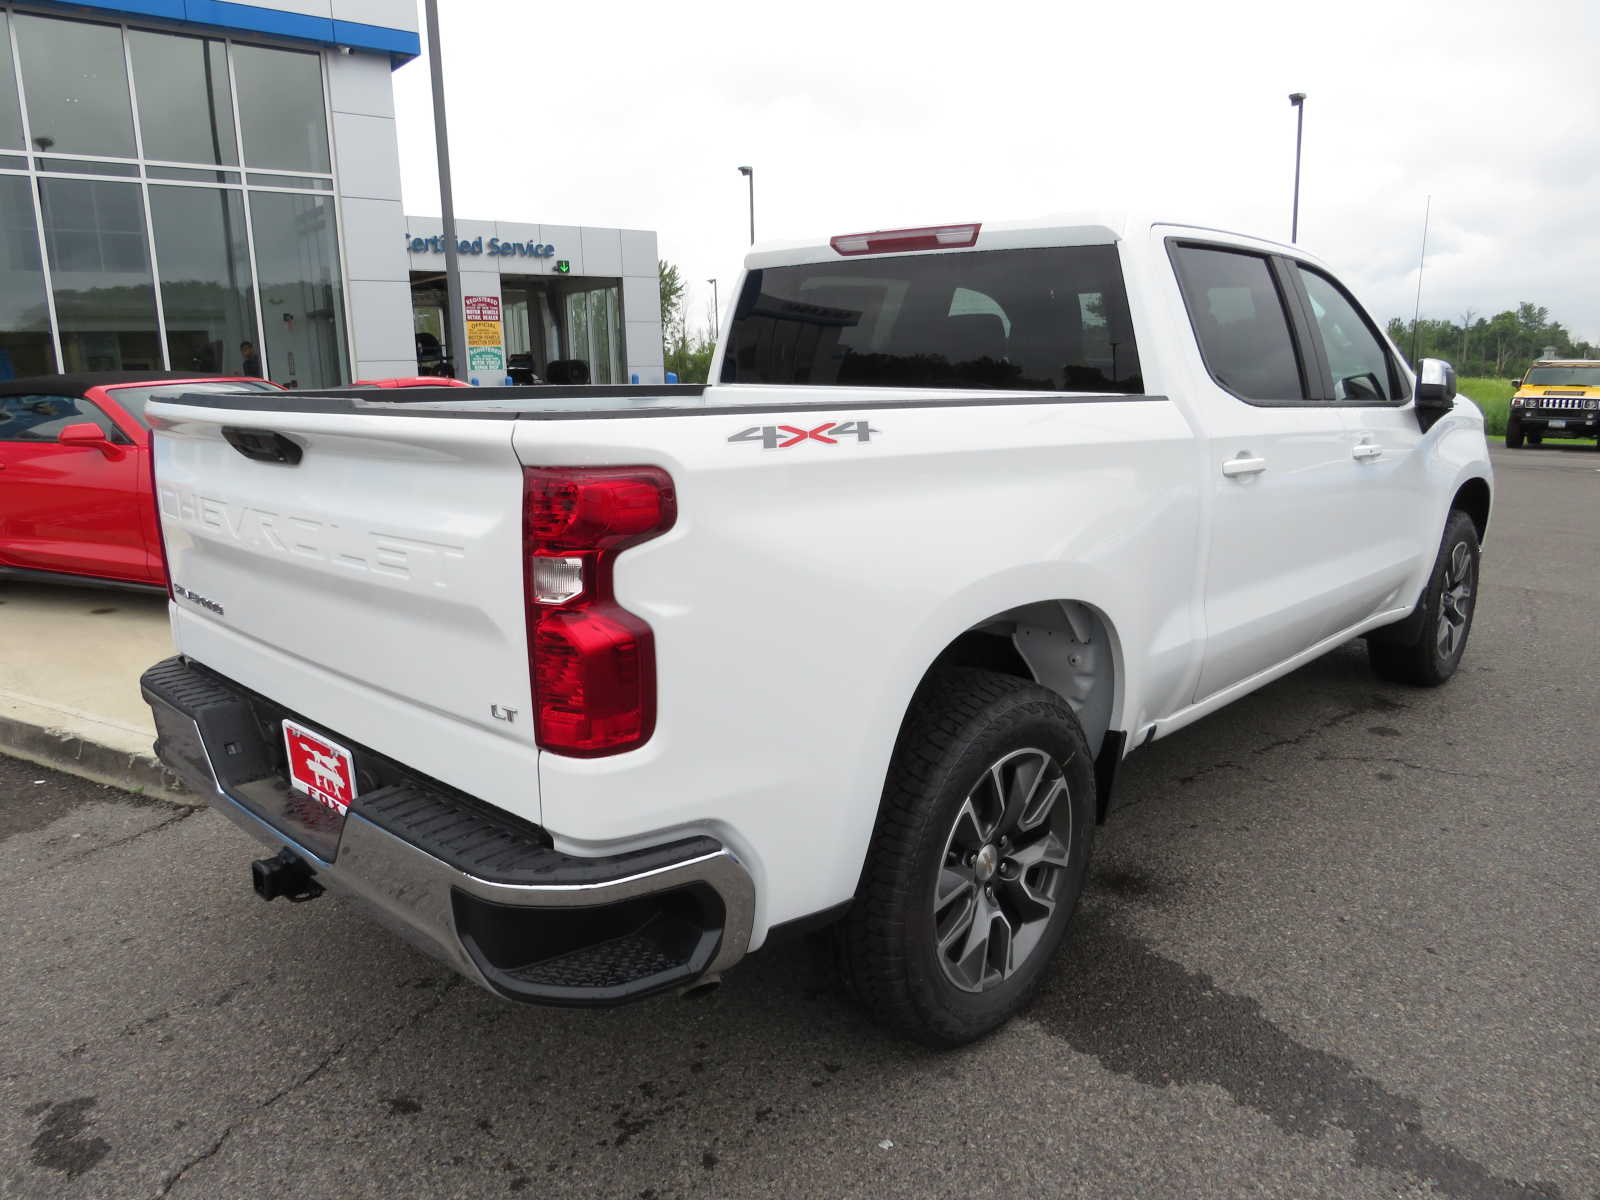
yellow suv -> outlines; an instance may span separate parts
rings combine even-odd
[[[1538,446],[1546,437],[1571,438],[1600,436],[1600,360],[1541,360],[1532,365],[1522,379],[1512,381],[1516,390],[1510,402],[1505,441],[1507,448],[1521,448],[1525,442]]]

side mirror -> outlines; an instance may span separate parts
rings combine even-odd
[[[1512,388],[1519,388],[1522,384],[1522,379],[1518,378],[1510,380]]]
[[[1420,361],[1416,379],[1416,393],[1415,404],[1419,421],[1425,431],[1441,417],[1453,409],[1457,388],[1456,374],[1452,365],[1443,359],[1425,358]]]
[[[91,422],[79,422],[64,427],[58,434],[57,440],[60,445],[99,449],[109,457],[120,457],[120,453],[113,445],[99,426]]]

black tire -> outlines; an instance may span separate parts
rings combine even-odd
[[[1524,441],[1524,435],[1520,424],[1515,422],[1508,422],[1505,437],[1505,444],[1507,448],[1522,448]]]
[[[1027,1006],[1064,939],[1086,875],[1096,811],[1093,760],[1080,724],[1062,697],[1027,680],[965,667],[934,672],[919,688],[897,742],[856,900],[835,933],[840,965],[849,988],[877,1022],[923,1044],[940,1048],[963,1045],[993,1031]],[[1017,819],[1008,827],[1002,814],[987,833],[979,810],[995,812],[994,802]],[[964,828],[983,843],[977,853],[965,853]],[[941,931],[951,951],[941,955]]]
[[[1527,439],[1528,443],[1533,446],[1541,446],[1543,442],[1543,435],[1528,434]]]
[[[1369,660],[1375,673],[1386,681],[1429,687],[1442,684],[1455,674],[1466,648],[1475,609],[1480,557],[1476,527],[1465,511],[1451,510],[1438,556],[1421,600],[1421,618],[1414,635],[1403,639],[1381,629],[1368,639]]]

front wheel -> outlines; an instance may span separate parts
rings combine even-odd
[[[1507,448],[1522,448],[1524,441],[1523,431],[1519,423],[1513,422],[1508,424],[1505,436],[1505,444]]]
[[[936,671],[918,690],[895,750],[856,901],[837,931],[841,966],[851,989],[877,1021],[915,1040],[938,1048],[964,1044],[992,1032],[1027,1005],[1065,936],[1086,875],[1095,819],[1095,787],[1090,747],[1072,710],[1057,694],[1026,680],[977,669]]]
[[[1480,554],[1476,527],[1465,511],[1451,510],[1435,565],[1421,601],[1420,622],[1413,636],[1403,641],[1380,630],[1368,639],[1369,660],[1375,672],[1384,680],[1420,686],[1438,686],[1455,674],[1464,653],[1475,610]]]

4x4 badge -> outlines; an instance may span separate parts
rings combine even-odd
[[[810,429],[787,425],[749,427],[727,438],[730,443],[748,442],[759,443],[765,449],[780,449],[789,448],[807,441],[814,441],[828,445],[837,445],[840,441],[852,438],[862,443],[869,442],[872,434],[881,432],[866,421],[854,420],[840,423],[827,422]]]

